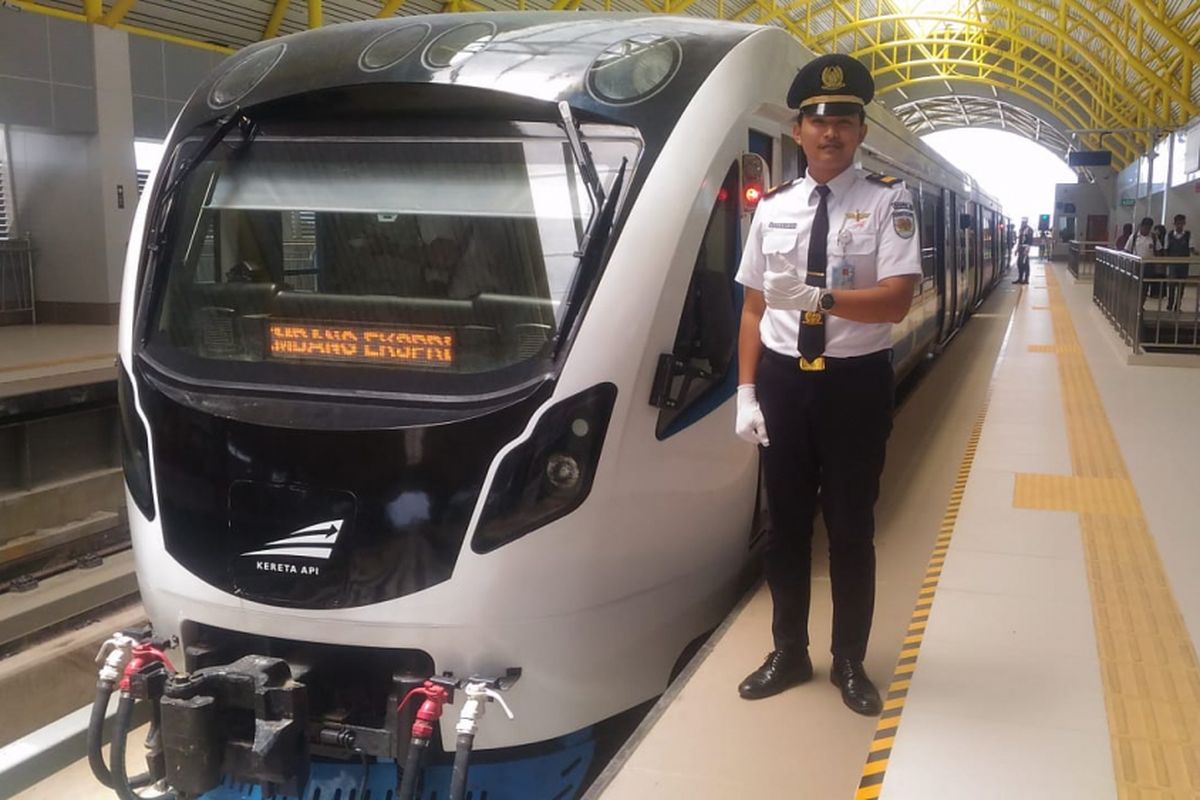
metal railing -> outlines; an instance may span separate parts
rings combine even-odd
[[[0,324],[11,323],[36,323],[34,288],[34,250],[31,239],[27,237],[16,239],[0,239]]]
[[[1186,352],[1200,354],[1200,257],[1142,259],[1138,256],[1104,247],[1096,247],[1092,298],[1135,354],[1150,352]]]
[[[1068,268],[1071,274],[1077,279],[1088,279],[1092,277],[1094,272],[1095,252],[1098,247],[1106,247],[1108,243],[1103,241],[1071,241],[1069,245],[1068,258]]]

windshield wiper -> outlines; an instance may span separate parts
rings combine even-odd
[[[565,101],[558,101],[558,108],[562,122],[565,131],[578,167],[594,203],[595,214],[604,206],[605,195],[590,149],[582,141],[578,124],[574,118],[569,104]]]
[[[236,110],[225,119],[203,140],[195,153],[191,156],[183,159],[170,182],[162,192],[159,202],[159,211],[155,219],[155,227],[151,248],[156,250],[164,244],[166,229],[165,223],[178,190],[185,180],[225,138],[235,127],[241,130],[243,138],[237,149],[241,149],[248,145],[259,133],[259,125],[240,110]]]
[[[612,184],[606,201],[594,216],[586,231],[582,245],[578,272],[566,312],[556,335],[557,341],[555,348],[556,358],[567,339],[565,332],[569,335],[580,313],[587,294],[594,288],[595,279],[601,265],[601,258],[609,235],[614,224],[617,201],[620,197],[628,163],[628,158],[622,158],[620,167]]]

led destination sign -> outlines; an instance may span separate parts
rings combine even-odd
[[[270,323],[269,328],[270,356],[277,358],[417,366],[452,367],[455,361],[454,334],[445,330],[391,328],[348,324]]]

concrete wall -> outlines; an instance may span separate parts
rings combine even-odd
[[[32,232],[37,250],[35,289],[39,302],[89,303],[94,302],[111,302],[105,266],[103,217],[96,212],[100,199],[100,175],[89,166],[94,158],[94,137],[25,128],[9,128],[9,136],[17,214],[23,231]]]
[[[1052,253],[1053,258],[1066,257],[1069,240],[1062,237],[1063,223],[1066,218],[1073,218],[1075,229],[1074,239],[1082,241],[1087,238],[1088,217],[1092,215],[1107,216],[1108,221],[1103,239],[1111,242],[1113,194],[1115,174],[1111,169],[1098,169],[1093,171],[1096,178],[1096,183],[1056,184],[1054,213],[1052,219],[1053,240]]]
[[[134,134],[137,138],[163,140],[184,104],[200,81],[216,67],[224,57],[220,54],[142,37],[129,38],[130,71],[133,100]]]
[[[95,132],[97,128],[92,33],[88,26],[32,13],[16,11],[0,6],[0,122],[66,132]]]
[[[124,258],[137,199],[134,138],[162,140],[197,83],[224,58],[218,54],[10,8],[0,4],[0,125],[5,125],[10,143],[10,187],[19,233],[31,235],[36,249],[36,293],[39,320],[50,322],[115,322]]]

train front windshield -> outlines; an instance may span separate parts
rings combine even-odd
[[[183,179],[156,274],[146,352],[178,370],[216,378],[272,384],[381,385],[386,389],[426,391],[439,383],[436,374],[517,380],[551,357],[569,304],[577,301],[581,247],[595,208],[568,142],[556,127],[549,136],[510,138],[258,138],[237,153],[222,145]],[[636,140],[616,137],[587,140],[606,193],[626,160],[632,168],[639,148]]]

